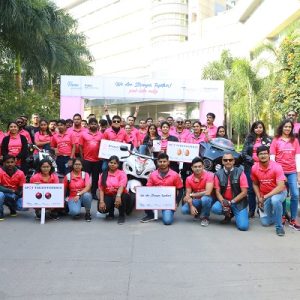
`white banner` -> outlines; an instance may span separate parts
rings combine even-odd
[[[175,210],[176,191],[176,187],[165,187],[167,186],[153,187],[141,186],[136,188],[136,209],[139,210]]]
[[[116,155],[121,160],[119,161],[124,161],[126,159],[121,159],[121,157],[128,156],[129,153],[127,151],[123,151],[119,148],[122,146],[126,146],[129,150],[131,146],[132,145],[128,144],[119,142],[108,140],[102,139],[101,142],[100,146],[99,153],[98,157],[100,158],[109,159],[112,155]]]
[[[23,184],[23,207],[26,208],[64,208],[64,184]]]
[[[170,161],[184,162],[191,163],[192,160],[197,156],[199,156],[199,144],[194,144],[184,143],[174,142],[168,141],[167,149],[167,153]]]

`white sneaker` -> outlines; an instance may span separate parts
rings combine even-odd
[[[201,226],[206,227],[209,225],[209,219],[204,217],[204,218],[201,219],[201,224],[200,222]]]

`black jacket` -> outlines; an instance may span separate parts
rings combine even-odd
[[[20,135],[22,146],[20,153],[16,156],[17,159],[21,159],[21,160],[23,163],[28,156],[28,143],[26,137],[20,134]],[[8,155],[9,151],[8,147],[10,139],[10,135],[7,136],[3,138],[1,149],[3,157],[4,156]]]

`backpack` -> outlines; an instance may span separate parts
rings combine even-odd
[[[66,174],[67,180],[69,184],[71,180],[71,173],[70,172]],[[81,178],[84,180],[86,176],[86,172],[82,171],[81,172]]]

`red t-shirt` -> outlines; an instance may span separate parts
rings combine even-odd
[[[48,181],[44,178],[40,172],[39,172],[35,174],[30,178],[30,183],[42,183],[46,184],[47,183],[51,183],[55,184],[59,183],[59,179],[57,175],[54,173],[51,174]]]
[[[80,136],[79,143],[82,147],[83,154],[83,158],[88,161],[95,162],[99,161],[98,153],[99,153],[100,144],[103,134],[99,131],[98,131],[94,133],[90,131],[86,132],[85,132]]]
[[[71,136],[72,140],[72,144],[75,144],[75,152],[77,155],[80,151],[79,149],[79,145],[80,137],[81,137],[83,133],[88,132],[88,129],[83,127],[79,128],[79,129],[72,127],[70,128],[68,128],[67,133],[69,133]]]
[[[161,177],[159,170],[157,170],[151,173],[149,178],[147,182],[147,186],[174,186],[178,189],[182,188],[183,186],[182,180],[181,179],[178,173],[177,173],[171,169],[169,169],[165,177]]]
[[[260,194],[265,195],[272,191],[277,185],[277,182],[282,181],[286,181],[286,177],[285,176],[281,165],[273,161],[269,161],[269,163],[267,167],[262,166],[260,163],[256,163],[252,166],[251,173],[251,178],[253,182],[259,185]]]
[[[40,132],[36,132],[34,136],[35,143],[38,142],[42,142],[42,143],[46,142],[50,144],[51,142],[52,136],[50,136],[50,135],[46,133],[47,134],[43,134]],[[44,146],[38,146],[42,151],[43,147]]]
[[[117,133],[111,128],[107,128],[104,133],[103,135],[103,139],[115,141],[119,142],[123,142],[127,143],[129,140],[127,135],[124,129],[122,127]]]
[[[70,182],[68,182],[68,179],[67,174],[64,178],[64,179],[63,183],[66,190],[68,189],[69,191],[69,196],[70,198],[74,198],[77,194],[79,192],[85,188],[86,186],[90,184],[90,178],[88,173],[85,173],[85,177],[83,180],[83,176],[82,172],[77,177],[72,171],[70,174]]]
[[[60,133],[58,133],[54,135],[51,141],[51,147],[53,148],[57,148],[58,153],[56,154],[59,156],[69,156],[71,155],[72,147],[72,138],[70,134],[66,132],[62,134]]]
[[[226,190],[222,196],[227,200],[232,200],[233,198],[233,196],[231,188],[230,179],[228,175],[228,182]],[[242,172],[240,177],[239,182],[241,188],[248,188],[248,183],[247,178],[244,172]],[[220,191],[220,184],[219,180],[217,176],[215,176],[214,179],[214,187],[215,189]]]
[[[108,174],[106,182],[106,187],[102,186],[102,173],[99,177],[98,186],[99,190],[103,191],[105,195],[116,195],[119,187],[123,187],[126,188],[127,182],[127,177],[126,173],[122,170],[116,170],[114,173],[108,172]],[[126,189],[124,189],[124,192],[126,192]]]
[[[22,148],[22,144],[20,134],[18,134],[15,136],[10,135],[10,137],[8,147],[8,154],[11,155],[15,156],[15,157],[20,153]]]
[[[214,181],[214,174],[210,172],[206,171],[203,171],[200,177],[200,178],[195,177],[195,175],[193,174],[187,177],[186,182],[186,188],[190,188],[192,191],[193,192],[202,192],[206,190],[206,184],[209,183],[213,183]]]
[[[19,189],[18,188],[22,187],[26,180],[24,173],[21,170],[17,169],[17,171],[10,177],[4,170],[0,168],[0,185],[6,187],[15,191]]]

